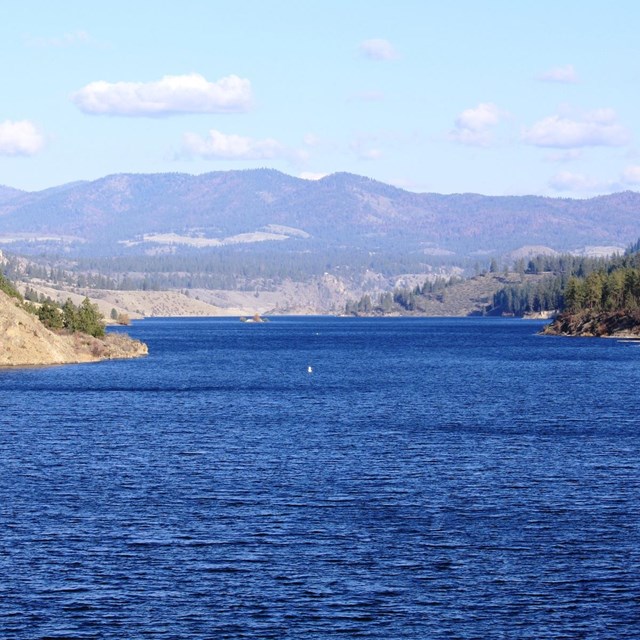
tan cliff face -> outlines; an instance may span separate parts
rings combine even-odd
[[[54,333],[41,324],[38,318],[18,307],[15,300],[0,291],[0,366],[26,366],[89,362],[115,358],[127,358],[145,355],[148,351],[146,345],[138,341],[119,334],[109,334],[103,339],[94,338],[85,334],[62,335]]]

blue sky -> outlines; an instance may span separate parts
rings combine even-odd
[[[30,190],[117,173],[193,172],[269,167],[310,179],[338,171],[353,172],[415,191],[449,193],[520,194],[583,197],[640,187],[640,54],[636,27],[640,22],[640,4],[634,0],[452,0],[448,2],[425,0],[287,0],[75,1],[4,1],[0,35],[2,94],[0,102],[0,184]]]

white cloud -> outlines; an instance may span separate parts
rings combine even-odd
[[[464,110],[456,120],[456,127],[461,128],[467,128],[473,130],[479,130],[496,125],[500,120],[501,112],[493,103],[480,103],[476,108]]]
[[[163,116],[192,113],[234,113],[247,111],[251,105],[252,93],[250,81],[234,75],[224,77],[216,82],[209,82],[202,75],[193,73],[179,76],[165,76],[157,82],[124,82],[110,83],[103,81],[92,82],[71,96],[73,101],[84,113],[95,115],[132,116]]]
[[[362,42],[359,46],[359,50],[362,55],[370,60],[379,61],[396,60],[399,56],[393,45],[388,41],[384,39],[369,39]]]
[[[581,174],[564,171],[557,174],[550,179],[549,186],[556,191],[563,192],[596,192],[609,189],[610,185],[598,181]]]
[[[609,193],[640,186],[640,166],[635,165],[625,168],[617,180],[597,180],[583,174],[568,172],[561,172],[552,177],[548,183],[550,187],[557,191],[581,193]]]
[[[467,145],[476,146],[489,146],[493,140],[493,130],[507,114],[500,109],[493,103],[480,103],[477,107],[464,110],[455,120],[455,127],[449,134],[449,138],[454,141]]]
[[[27,120],[19,121],[12,121],[8,120],[0,123],[0,155],[15,156],[29,156],[34,155],[40,151],[44,146],[44,137],[33,123]]]
[[[611,124],[615,124],[617,119],[617,115],[614,109],[610,108],[600,108],[587,113],[585,116],[585,121],[604,125]]]
[[[205,138],[193,133],[185,133],[183,139],[184,149],[188,154],[210,159],[245,160],[270,159],[287,155],[286,148],[274,139],[257,140],[252,138],[232,134],[228,135],[216,130],[210,130]]]
[[[552,68],[538,76],[539,81],[552,82],[570,84],[578,82],[578,77],[573,65],[569,64],[566,65]]]
[[[622,176],[622,183],[626,185],[640,185],[640,166],[629,166],[623,171]]]
[[[550,116],[535,123],[529,128],[523,130],[522,138],[525,143],[537,146],[569,149],[593,146],[621,146],[627,143],[631,137],[628,130],[618,123],[615,111],[607,108],[589,112],[579,119],[574,119],[557,115]]]

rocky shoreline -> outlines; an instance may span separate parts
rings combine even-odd
[[[640,338],[640,310],[627,311],[620,311],[595,313],[587,311],[576,313],[565,312],[558,315],[553,322],[543,329],[542,334],[550,335],[589,337]]]
[[[124,334],[110,333],[100,339],[81,333],[68,334],[51,331],[40,322],[37,317],[27,312],[16,304],[14,300],[0,291],[0,367],[33,366],[96,362],[103,360],[141,357],[148,353],[147,345]]]

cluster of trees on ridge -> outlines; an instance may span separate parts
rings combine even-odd
[[[412,289],[402,288],[396,288],[389,292],[380,293],[374,300],[369,294],[363,295],[358,301],[350,300],[345,306],[345,315],[382,315],[395,312],[418,312],[422,310],[422,303],[431,296],[441,295],[444,290],[462,279],[458,277],[453,276],[448,278],[440,277],[430,280],[426,280],[422,286],[418,285]]]
[[[493,303],[488,312],[494,314],[522,316],[526,313],[548,311],[563,311],[576,312],[584,310],[601,311],[636,309],[640,304],[640,240],[628,248],[624,254],[608,258],[590,258],[567,255],[555,256],[541,256],[529,262],[527,269],[529,273],[549,274],[539,282],[505,287],[498,291],[493,298]]]
[[[81,304],[77,306],[69,299],[61,306],[50,300],[45,300],[35,312],[42,323],[47,327],[54,330],[64,329],[71,333],[79,332],[88,334],[95,337],[101,337],[105,335],[105,327],[104,318],[96,306],[86,297]]]
[[[97,337],[105,336],[105,327],[104,318],[98,309],[97,305],[92,304],[86,297],[81,304],[77,306],[69,299],[61,306],[49,298],[40,299],[38,304],[34,303],[32,294],[26,301],[13,284],[4,274],[0,273],[0,290],[16,300],[27,311],[36,315],[45,326],[53,330],[66,330],[71,333],[78,332],[85,333]]]
[[[524,277],[525,281],[504,286],[493,295],[492,303],[485,310],[486,315],[502,315],[523,316],[529,313],[560,311],[577,312],[587,310],[595,312],[604,311],[640,309],[640,239],[626,250],[625,254],[607,258],[598,258],[575,256],[569,254],[556,256],[541,255],[527,261],[519,260],[514,264],[512,272]],[[398,289],[380,294],[375,298],[366,294],[356,301],[348,301],[344,312],[349,315],[384,315],[390,313],[419,313],[425,309],[426,301],[442,299],[444,290],[461,282],[460,278],[438,278],[412,290]],[[496,261],[492,260],[487,272],[497,274],[499,268]],[[504,276],[511,272],[505,266]]]

